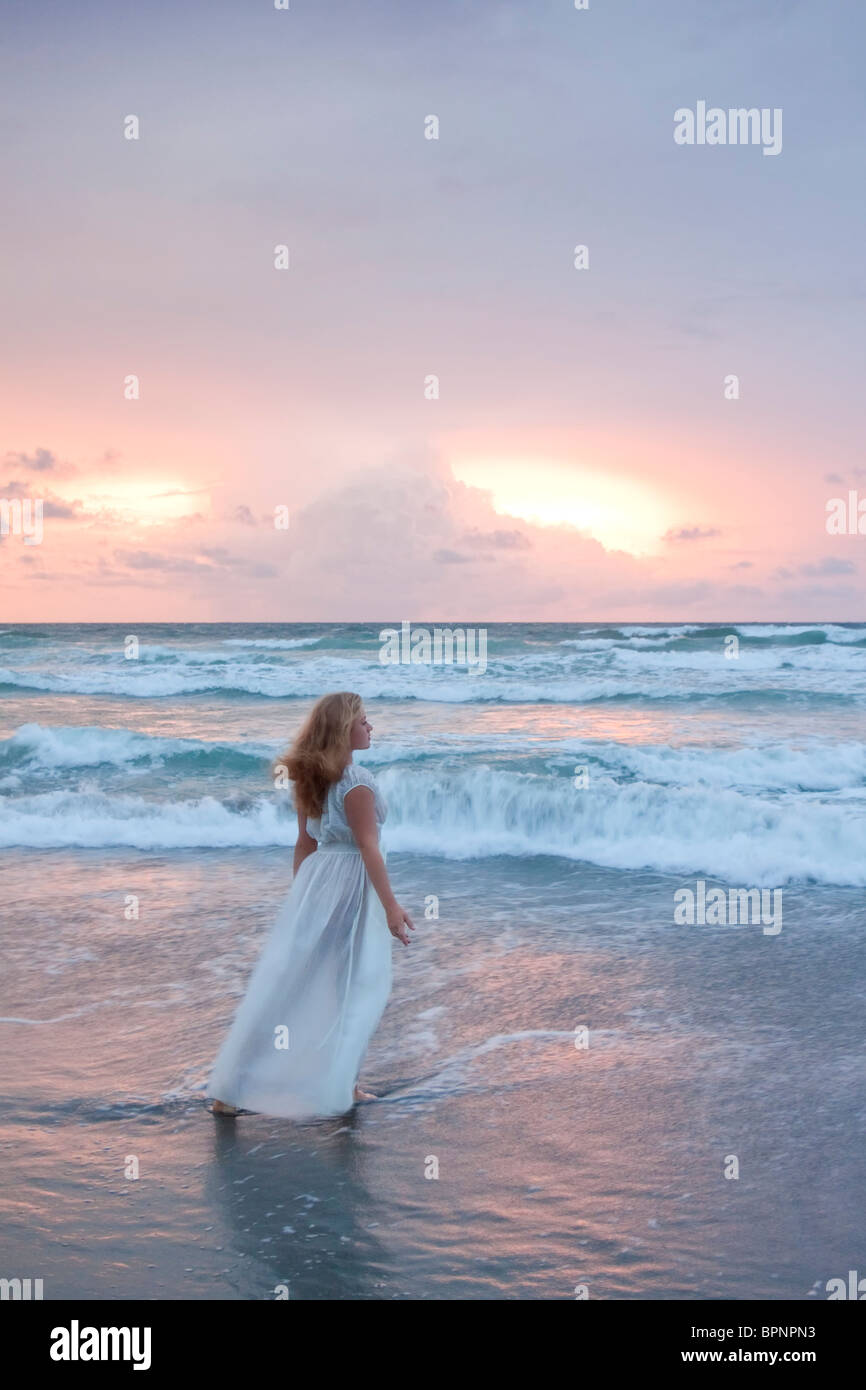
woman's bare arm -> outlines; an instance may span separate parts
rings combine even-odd
[[[308,834],[306,827],[306,815],[298,811],[298,834],[294,851],[293,866],[293,873],[297,874],[300,865],[309,854],[315,852],[317,848],[317,841]]]
[[[363,859],[369,877],[385,911],[389,931],[405,944],[409,945],[408,929],[414,930],[414,924],[409,915],[396,900],[391,887],[383,857],[379,848],[374,795],[372,789],[362,784],[349,789],[344,798],[344,812]]]

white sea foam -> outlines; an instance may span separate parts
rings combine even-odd
[[[56,848],[68,846],[91,848],[127,847],[145,850],[158,849],[217,848],[292,845],[298,823],[281,809],[274,798],[259,798],[243,810],[207,795],[193,800],[164,803],[133,795],[114,796],[93,789],[74,792],[52,791],[18,798],[13,802],[0,802],[0,847],[21,846]]]
[[[256,648],[278,650],[288,650],[311,646],[321,641],[326,634],[294,639],[223,639],[223,645],[247,648]]]
[[[141,714],[160,735],[98,725],[100,704],[59,699],[49,705],[58,724],[25,722],[0,745],[0,846],[179,849],[290,845],[296,833],[287,798],[274,795],[266,766],[282,747],[240,737],[246,728],[275,732],[294,724],[302,709],[292,705],[267,721],[264,705],[248,720],[239,695],[310,701],[328,689],[349,689],[394,702],[385,719],[391,736],[358,759],[376,766],[391,809],[385,839],[391,849],[450,857],[551,854],[613,867],[715,875],[737,883],[774,886],[800,880],[863,886],[866,866],[866,746],[855,723],[856,701],[866,701],[866,626],[814,625],[640,625],[587,629],[584,636],[501,633],[484,674],[453,666],[382,666],[373,629],[351,631],[340,651],[311,650],[322,638],[199,637],[185,647],[183,632],[152,628],[141,661],[125,661],[118,643],[101,636],[4,643],[8,707],[27,720],[27,691],[155,699],[209,695]],[[674,709],[649,711],[650,701],[680,700],[686,717],[680,735],[700,742],[664,744],[665,730],[678,727]],[[632,700],[631,710],[544,711],[533,706],[573,706],[614,699]],[[725,660],[722,639],[732,631],[742,634],[739,661]],[[589,769],[589,786],[579,791],[572,783],[576,765]],[[93,724],[62,726],[67,707],[71,721],[85,709]],[[514,714],[490,708],[495,700],[528,706]],[[216,741],[166,734],[211,731]],[[117,699],[108,718],[124,723]]]
[[[657,637],[667,633],[670,638],[677,638],[700,632],[702,624],[687,624],[657,625],[619,624],[614,625],[618,630],[627,636],[650,637]]]
[[[780,885],[800,881],[866,886],[866,801],[855,799],[839,804],[793,793],[766,797],[724,787],[675,786],[639,781],[624,783],[602,773],[592,778],[588,789],[576,790],[570,778],[504,771],[482,765],[458,772],[385,770],[379,779],[390,808],[384,841],[389,849],[462,859],[500,855],[550,855],[624,869],[653,869],[670,873],[706,872],[743,885]],[[291,845],[297,827],[288,812],[288,798],[268,795],[224,802],[213,796],[163,803],[132,795],[112,796],[93,788],[42,792],[0,804],[0,846],[172,849]]]
[[[668,786],[727,787],[743,790],[866,791],[866,742],[813,742],[799,747],[777,742],[738,747],[648,745],[566,737],[534,738],[530,748],[522,735],[508,741],[503,735],[438,738],[433,729],[421,745],[390,740],[365,751],[360,761],[376,766],[402,763],[424,765],[444,756],[449,759],[448,777],[455,771],[455,760],[470,757],[524,758],[529,752],[538,757],[548,757],[564,771],[577,763],[624,781],[636,779]],[[248,760],[250,776],[259,776],[281,748],[254,740],[213,742],[148,735],[122,729],[87,726],[54,727],[33,723],[23,725],[0,744],[0,768],[52,771],[57,768],[96,768],[104,765],[121,768],[129,764],[163,766],[178,758],[219,771],[224,763],[234,777],[236,768]]]
[[[644,781],[666,785],[720,787],[762,791],[783,790],[828,791],[866,787],[866,744],[858,742],[836,743],[815,743],[807,747],[796,747],[780,744],[733,748],[686,746],[633,745],[576,740],[568,745],[571,756],[591,768],[594,762],[611,775],[630,773]]]
[[[741,624],[733,625],[732,630],[752,638],[778,638],[783,639],[813,633],[821,633],[829,643],[841,643],[862,642],[866,636],[866,628],[862,625],[847,627],[832,623],[815,623],[798,626],[785,624]]]
[[[465,858],[501,854],[550,854],[612,867],[653,869],[673,873],[701,871],[756,886],[810,880],[822,883],[866,885],[866,805],[837,805],[792,794],[767,798],[721,787],[667,786],[640,781],[623,784],[611,777],[596,777],[585,790],[576,790],[568,778],[556,780],[480,767],[458,777],[425,773],[413,778],[387,772],[380,778],[391,809],[388,840],[395,849]]]
[[[633,648],[617,648],[612,654],[614,660],[642,668],[649,672],[661,673],[673,670],[704,670],[710,672],[725,669],[729,677],[756,671],[776,671],[786,668],[796,671],[809,670],[821,671],[842,670],[857,674],[866,673],[866,649],[826,644],[804,647],[740,648],[737,658],[727,658],[721,642],[717,650],[649,652]]]
[[[144,643],[138,660],[125,660],[120,649],[83,651],[76,645],[48,663],[41,648],[14,667],[0,668],[0,684],[26,691],[158,699],[205,694],[312,700],[328,689],[358,689],[365,698],[414,699],[445,703],[579,703],[615,699],[662,699],[722,695],[755,690],[857,696],[866,692],[866,627],[846,628],[831,624],[798,628],[734,626],[732,633],[742,637],[738,660],[726,660],[723,627],[713,628],[713,645],[682,645],[683,635],[705,631],[692,623],[663,629],[634,625],[614,636],[597,629],[580,638],[567,637],[546,647],[535,642],[521,650],[490,648],[484,673],[470,666],[413,664],[382,665],[374,635],[344,654],[327,654],[306,650],[322,638],[227,638],[217,650],[194,646],[186,648]],[[782,640],[766,647],[748,643],[747,634],[786,638],[796,634],[821,636],[822,640],[795,644]]]
[[[858,650],[850,667],[829,660],[729,662],[710,654],[664,666],[634,665],[628,669],[603,669],[595,676],[584,664],[581,675],[500,675],[492,667],[482,676],[451,668],[391,667],[337,659],[291,670],[269,669],[206,668],[196,672],[161,669],[141,671],[17,672],[0,669],[0,685],[60,694],[106,695],[145,699],[211,694],[260,696],[273,699],[315,699],[330,689],[358,689],[365,699],[422,700],[434,703],[463,704],[498,702],[533,704],[579,704],[612,699],[657,700],[793,691],[844,697],[866,696],[866,662]]]
[[[0,741],[0,763],[19,763],[33,768],[94,767],[105,764],[118,766],[141,761],[157,763],[182,755],[203,755],[218,758],[221,752],[244,756],[252,760],[272,757],[275,750],[264,744],[246,740],[243,744],[217,743],[140,734],[129,730],[96,726],[44,726],[37,723],[21,725],[8,739]]]
[[[237,769],[238,760],[248,760],[250,773],[261,775],[261,763],[269,764],[285,747],[285,739],[273,744],[246,738],[242,741],[210,741],[143,734],[125,729],[96,726],[49,726],[30,723],[19,726],[7,739],[0,739],[0,771],[6,766],[20,771],[51,770],[58,768],[94,768],[105,765],[121,768],[130,764],[161,767],[174,759],[184,759],[218,770],[223,761]],[[448,752],[449,744],[433,739],[426,749],[407,743],[389,742],[364,752],[363,761],[377,763],[428,756],[431,751]],[[482,745],[486,751],[495,751],[497,744],[489,740]]]

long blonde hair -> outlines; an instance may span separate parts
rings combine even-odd
[[[351,692],[335,692],[321,697],[314,705],[289,749],[274,764],[275,771],[285,769],[293,783],[296,808],[300,812],[314,819],[321,815],[330,785],[339,780],[351,757],[350,731],[363,708],[362,696]]]

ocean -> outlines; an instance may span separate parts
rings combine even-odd
[[[2,851],[2,1229],[6,1276],[44,1278],[45,1298],[265,1298],[286,1287],[295,1298],[576,1298],[826,1298],[826,1281],[863,1266],[866,937],[866,624],[486,624],[484,663],[383,662],[383,624],[17,625],[0,629],[0,847]],[[372,747],[355,757],[374,771],[390,809],[382,837],[396,894],[419,928],[409,949],[394,943],[395,987],[361,1077],[381,1098],[340,1120],[300,1126],[255,1115],[217,1124],[204,1106],[207,1072],[290,880],[296,818],[269,771],[316,697],[338,688],[359,691],[373,727]]]

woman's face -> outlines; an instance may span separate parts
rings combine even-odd
[[[350,745],[351,749],[364,749],[370,746],[372,727],[363,708],[351,726]]]

